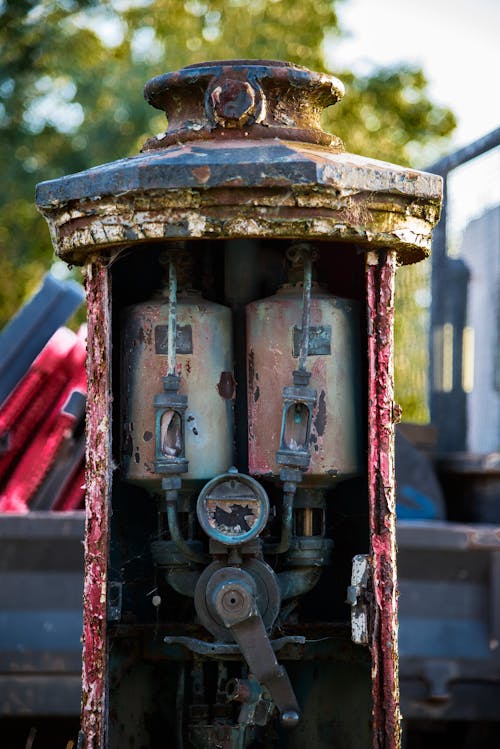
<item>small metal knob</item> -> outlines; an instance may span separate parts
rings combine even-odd
[[[239,621],[243,617],[249,617],[253,610],[254,599],[252,589],[244,582],[231,581],[227,584],[222,584],[214,593],[214,607],[219,616],[224,619],[226,618],[230,621],[235,620]]]

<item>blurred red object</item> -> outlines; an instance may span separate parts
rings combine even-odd
[[[30,508],[63,510],[76,509],[83,505],[83,435],[83,418],[86,390],[85,358],[86,354],[85,327],[76,334],[66,328],[58,328],[25,375],[0,408],[0,438],[2,446],[0,457],[0,512],[27,513]]]

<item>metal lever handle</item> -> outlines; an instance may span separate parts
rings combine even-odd
[[[290,727],[297,725],[300,719],[300,709],[286,670],[278,663],[270,642],[256,602],[256,587],[253,578],[246,572],[238,568],[224,568],[214,573],[207,585],[207,602],[212,611],[232,633],[253,675],[269,692],[280,713],[280,719],[283,726]]]

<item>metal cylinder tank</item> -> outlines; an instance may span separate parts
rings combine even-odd
[[[233,463],[233,367],[231,311],[226,307],[204,299],[198,291],[182,291],[177,298],[176,368],[180,378],[180,393],[189,397],[185,420],[185,449],[189,467],[182,481],[205,481],[226,470]],[[154,395],[161,390],[163,376],[167,374],[168,362],[167,350],[168,336],[168,297],[160,296],[125,309],[122,324],[123,346],[123,406],[122,469],[126,479],[152,489],[161,485],[162,476],[155,472],[155,420]]]
[[[310,385],[318,391],[309,440],[310,464],[304,476],[304,484],[324,485],[338,479],[358,474],[361,463],[361,444],[359,310],[356,302],[331,295],[317,284],[313,284],[311,299],[307,367],[311,374]],[[278,476],[281,470],[276,461],[276,452],[279,448],[282,419],[282,392],[284,387],[291,384],[293,371],[297,369],[301,336],[302,284],[284,284],[273,296],[247,304],[248,400],[249,439],[249,472],[255,476]]]

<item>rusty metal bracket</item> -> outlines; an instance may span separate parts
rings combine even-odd
[[[354,643],[362,645],[367,645],[369,640],[368,625],[368,608],[369,604],[367,596],[367,592],[370,584],[371,570],[368,555],[356,555],[353,559],[352,565],[351,584],[347,589],[347,598],[346,602],[350,604],[351,608],[351,638]]]

